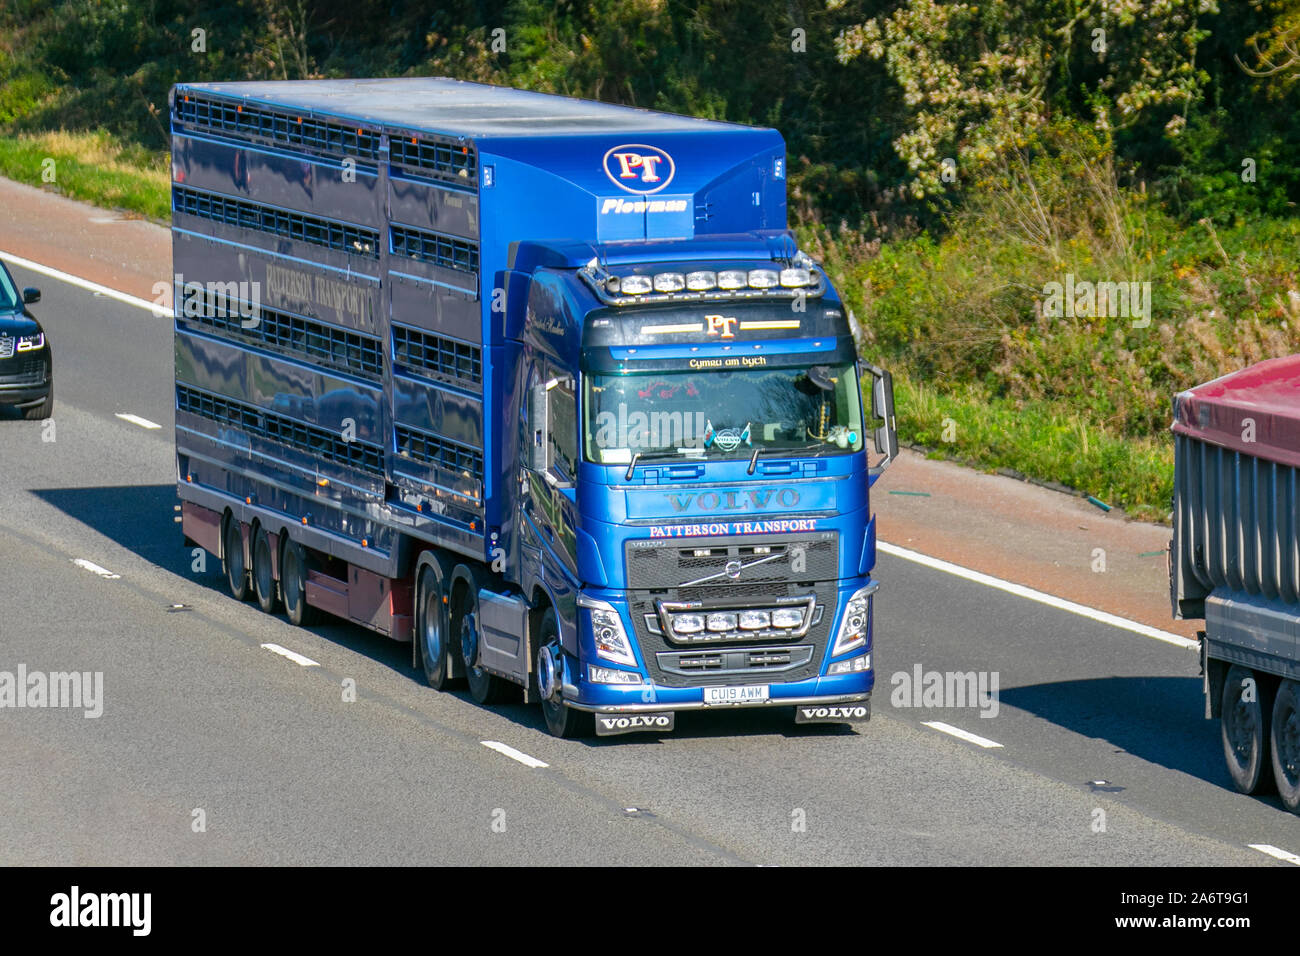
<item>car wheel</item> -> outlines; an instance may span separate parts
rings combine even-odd
[[[43,402],[39,405],[30,407],[23,410],[23,419],[30,420],[43,421],[52,417],[54,404],[53,385],[51,377],[50,387],[49,391]]]

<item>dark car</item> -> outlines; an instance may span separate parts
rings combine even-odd
[[[21,409],[26,419],[43,420],[51,417],[53,410],[53,389],[51,348],[41,324],[27,311],[26,306],[40,301],[40,291],[34,288],[24,289],[20,295],[4,264],[0,261],[0,406],[15,406]]]

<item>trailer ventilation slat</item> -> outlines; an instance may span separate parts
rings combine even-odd
[[[480,347],[454,339],[393,324],[394,359],[410,372],[432,378],[445,380],[455,384],[475,389],[481,388],[482,374]]]
[[[335,220],[322,218],[173,184],[173,207],[175,211],[226,224],[292,239],[373,259],[378,259],[378,231]]]
[[[1173,557],[1180,570],[1184,616],[1202,616],[1199,602],[1214,589],[1221,588],[1293,603],[1300,601],[1300,469],[1248,455],[1176,433],[1175,438],[1175,540],[1179,548]]]
[[[189,93],[181,93],[176,98],[173,110],[173,121],[205,132],[293,150],[308,149],[324,155],[378,161],[380,138],[378,132],[327,120],[242,102],[230,102]]]
[[[394,135],[390,142],[390,161],[393,166],[402,168],[411,173],[455,184],[477,188],[477,163],[475,150],[471,145],[453,140],[427,136]]]
[[[392,255],[427,262],[441,267],[471,274],[477,274],[479,262],[479,248],[475,241],[407,226],[391,225]]]
[[[177,409],[222,424],[231,426],[253,435],[320,456],[335,462],[377,475],[383,475],[383,450],[378,445],[358,440],[344,441],[342,435],[209,392],[177,384]]]
[[[481,481],[483,468],[482,454],[477,449],[419,430],[399,425],[395,428],[398,455],[440,466],[458,475],[466,476]]]
[[[181,318],[195,321],[216,334],[250,344],[265,346],[283,355],[365,378],[380,379],[383,370],[380,340],[314,320],[261,306],[255,309],[248,303],[208,291],[200,301],[183,300]]]

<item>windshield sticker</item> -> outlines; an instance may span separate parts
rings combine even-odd
[[[773,519],[765,520],[666,525],[649,527],[650,538],[666,538],[788,533],[818,530],[818,518],[799,518],[797,519]]]

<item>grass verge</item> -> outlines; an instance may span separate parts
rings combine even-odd
[[[960,386],[945,392],[901,374],[894,375],[897,424],[901,440],[934,449],[929,457],[944,457],[990,470],[1011,469],[1030,477],[1055,481],[1124,509],[1132,518],[1167,523],[1173,492],[1173,442],[1115,437],[1086,422],[1076,411],[1048,403],[1016,403],[983,395],[976,388]]]
[[[167,156],[136,147],[125,146],[105,132],[75,132],[56,131],[36,134],[0,135],[0,175],[32,186],[51,187],[70,198],[86,201],[110,209],[118,209],[164,223],[170,220],[170,175]]]

